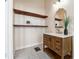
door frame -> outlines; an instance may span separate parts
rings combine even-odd
[[[13,59],[13,0],[6,0],[5,3],[5,24],[6,28],[5,32],[6,30],[6,34],[5,37],[6,35],[5,44],[5,59]]]

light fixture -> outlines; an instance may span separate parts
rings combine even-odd
[[[60,0],[57,1],[60,2]]]

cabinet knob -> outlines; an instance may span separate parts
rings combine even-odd
[[[58,43],[61,42],[56,40],[57,44]]]
[[[56,50],[59,51],[60,49],[59,50],[56,46]]]

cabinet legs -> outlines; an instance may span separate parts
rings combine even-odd
[[[45,45],[43,43],[43,51],[45,51]]]
[[[61,59],[64,59],[64,56],[62,54]]]

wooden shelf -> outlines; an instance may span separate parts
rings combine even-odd
[[[38,14],[30,12],[20,10],[16,9],[13,9],[14,13],[18,14],[31,16],[36,17],[43,18],[47,18],[48,16]]]
[[[56,18],[55,19],[55,20],[60,21],[62,21],[62,19]]]
[[[49,26],[39,25],[12,25],[15,27],[47,27]]]
[[[65,28],[62,26],[57,26],[54,28]]]

